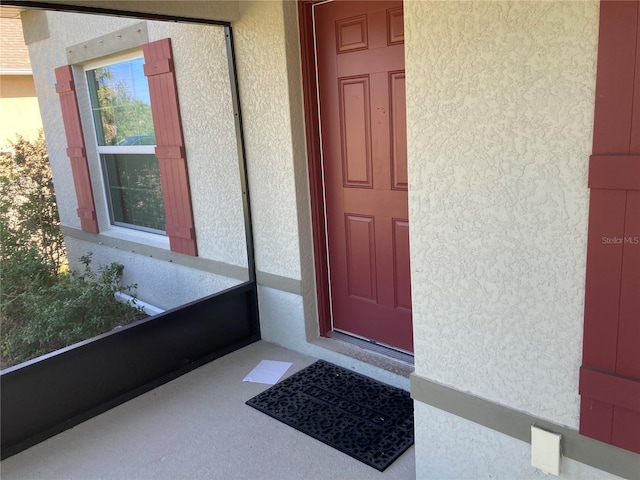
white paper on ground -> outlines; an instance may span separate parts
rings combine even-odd
[[[272,385],[276,383],[284,374],[292,364],[292,362],[287,362],[268,360],[261,360],[257,366],[242,380],[248,382],[260,383]]]

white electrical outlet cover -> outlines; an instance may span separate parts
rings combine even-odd
[[[558,476],[560,471],[560,447],[562,435],[544,430],[534,425],[531,428],[531,462],[532,466],[552,475]]]

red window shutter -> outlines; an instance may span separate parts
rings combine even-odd
[[[585,312],[583,362],[580,373],[581,414],[579,433],[640,454],[640,0],[626,1],[602,1],[601,3],[593,151],[589,166],[590,205],[585,296]]]
[[[96,218],[95,206],[91,183],[81,122],[72,70],[72,66],[68,65],[55,69],[56,83],[55,88],[59,95],[67,141],[67,154],[70,159],[78,205],[77,213],[81,221],[82,230],[98,234],[98,226]]]
[[[172,251],[194,256],[198,255],[197,250],[189,184],[177,90],[172,57],[171,41],[167,38],[144,45],[143,50],[145,61],[144,72],[148,79],[153,120],[156,137],[156,148],[155,153],[159,163],[166,218],[165,230],[170,239],[170,246]]]

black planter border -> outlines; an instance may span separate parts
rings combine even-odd
[[[130,325],[118,331],[108,333],[3,371],[0,376],[2,459],[8,457],[190,371],[208,362],[260,339],[253,326],[256,311],[255,284],[248,283],[157,316]]]

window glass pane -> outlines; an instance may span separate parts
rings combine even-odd
[[[99,146],[128,145],[155,145],[155,138],[150,103],[148,83],[143,71],[144,60],[139,58],[110,65],[87,71],[87,78],[89,87],[92,109],[98,142]]]
[[[102,155],[113,222],[141,228],[164,232],[166,224],[158,161],[153,154],[112,154],[110,155]]]

